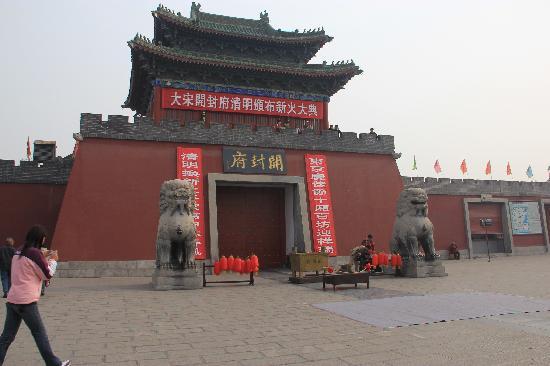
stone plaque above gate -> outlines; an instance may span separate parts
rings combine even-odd
[[[246,148],[230,147],[223,147],[223,172],[228,173],[255,174],[268,174],[285,175],[287,172],[285,150]]]

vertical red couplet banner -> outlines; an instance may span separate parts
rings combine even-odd
[[[332,207],[330,188],[326,158],[324,155],[316,155],[306,154],[305,158],[310,214],[312,229],[313,244],[315,252],[321,252],[323,247],[325,252],[332,256],[337,256],[337,248]]]
[[[192,183],[194,187],[195,202],[194,221],[196,228],[196,240],[195,259],[206,259],[206,244],[204,220],[204,200],[203,183],[202,160],[202,150],[199,148],[187,148],[177,147],[177,179],[186,180]]]

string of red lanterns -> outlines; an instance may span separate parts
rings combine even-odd
[[[253,272],[257,273],[259,270],[259,259],[255,254],[252,254],[244,260],[237,256],[236,258],[231,255],[228,257],[222,256],[219,260],[214,262],[214,274],[219,275],[223,272],[227,272],[231,271],[237,273],[243,274],[247,274]]]

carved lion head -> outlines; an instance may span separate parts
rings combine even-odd
[[[174,210],[178,208],[187,212],[187,214],[191,214],[195,210],[194,188],[191,182],[177,179],[167,181],[162,184],[160,192],[160,200],[159,205],[161,214],[170,209]]]
[[[423,189],[419,188],[407,188],[401,192],[398,200],[397,209],[397,216],[417,216],[426,217],[428,214],[428,197],[426,193]]]

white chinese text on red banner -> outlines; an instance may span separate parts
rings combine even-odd
[[[323,119],[323,103],[317,101],[277,98],[261,96],[223,93],[195,90],[168,88],[162,88],[161,107],[165,109],[199,110],[249,114],[270,115],[307,119]]]
[[[325,155],[314,155],[306,154],[305,158],[310,214],[312,229],[313,245],[315,252],[325,252],[332,256],[337,256],[337,248],[330,189],[326,159]]]
[[[196,240],[195,259],[206,259],[206,243],[204,221],[204,199],[203,184],[202,161],[202,150],[199,148],[187,148],[177,147],[177,179],[186,180],[192,183],[194,187],[195,202],[194,221],[196,228]]]

